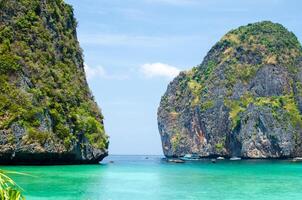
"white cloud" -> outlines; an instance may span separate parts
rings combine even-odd
[[[106,79],[123,80],[128,79],[128,76],[123,74],[110,74],[106,71],[104,67],[100,66],[95,67],[91,67],[86,64],[84,64],[84,67],[86,75],[88,80],[97,79],[97,78]]]
[[[177,67],[166,64],[160,63],[148,63],[141,66],[140,71],[146,78],[159,77],[165,77],[171,79],[175,77],[179,74],[180,71]]]
[[[84,67],[86,75],[88,79],[92,79],[96,77],[103,77],[105,74],[104,68],[102,67],[92,68],[90,67],[86,64],[84,64]]]
[[[172,66],[167,64],[156,62],[158,63],[147,63],[140,66],[139,71],[145,78],[163,77],[166,78],[171,79],[175,77],[179,74],[181,70],[174,66]],[[129,79],[131,74],[134,75],[135,71],[130,70],[128,74],[116,74],[108,73],[108,72],[105,68],[101,66],[91,67],[86,64],[84,64],[85,73],[88,80],[104,79],[115,80],[124,80]]]

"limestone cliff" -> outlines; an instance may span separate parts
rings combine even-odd
[[[77,40],[76,29],[77,24],[73,14],[73,9],[62,0],[22,0],[18,1],[6,0],[0,0],[0,7],[0,141],[0,163],[38,163],[43,164],[66,163],[96,163],[107,155],[108,139],[104,132],[103,117],[91,94],[86,81],[83,65],[83,56]]]
[[[196,153],[203,157],[225,156],[226,157],[237,156],[245,158],[282,158],[302,156],[302,57],[301,46],[295,35],[279,24],[266,21],[240,27],[227,33],[222,39],[213,46],[200,65],[186,72],[182,72],[170,83],[166,92],[162,98],[158,112],[158,121],[159,131],[161,135],[164,154],[168,157],[177,157],[185,154]]]

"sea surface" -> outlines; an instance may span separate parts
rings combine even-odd
[[[75,199],[92,200],[181,200],[185,199],[218,200],[249,200],[254,199],[281,200],[302,199],[302,163],[295,163],[288,161],[253,161],[249,160],[241,161],[220,161],[211,164],[210,160],[189,162],[183,164],[169,163],[163,160],[161,156],[109,156],[99,165],[43,166],[0,166],[1,169],[11,170],[29,174],[32,176],[14,175],[12,176],[15,180],[24,190],[24,194],[28,200],[39,200],[43,199],[60,200],[71,200]]]

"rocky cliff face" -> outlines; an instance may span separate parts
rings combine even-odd
[[[22,0],[18,1],[2,0],[0,4],[0,125],[0,163],[39,163],[43,164],[66,163],[96,163],[107,155],[108,139],[104,132],[103,117],[92,96],[87,84],[84,71],[82,53],[77,40],[76,31],[76,22],[74,18],[72,8],[61,0]]]
[[[302,156],[302,58],[301,46],[294,34],[285,29],[282,25],[266,21],[240,27],[227,33],[208,53],[201,64],[191,70],[181,73],[170,83],[166,92],[162,98],[158,112],[158,125],[162,140],[164,154],[168,157],[177,157],[185,154],[196,153],[203,157],[225,156],[226,157],[237,156],[245,158],[282,158]]]

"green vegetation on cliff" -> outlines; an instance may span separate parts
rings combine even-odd
[[[47,1],[31,0],[24,0],[16,1],[2,0],[0,4],[0,119],[0,129],[14,137],[11,129],[13,124],[26,128],[27,136],[22,138],[29,143],[37,142],[42,145],[47,141],[62,142],[67,150],[77,142],[80,135],[84,134],[95,148],[106,150],[109,143],[103,126],[103,117],[92,96],[87,85],[83,67],[82,52],[77,41],[76,30],[77,23],[73,16],[73,9],[62,0]]]
[[[295,155],[302,155],[302,133],[302,89],[301,85],[302,77],[302,48],[296,36],[280,24],[264,21],[242,26],[227,33],[210,50],[201,64],[188,71],[183,72],[170,83],[166,93],[162,98],[158,114],[159,126],[163,141],[164,150],[166,155],[197,152],[204,156],[215,155],[219,153],[234,154],[249,157],[273,157]],[[184,138],[191,143],[186,146],[175,145],[175,138]],[[176,117],[172,117],[171,113],[177,113]],[[170,143],[173,148],[169,149]]]
[[[205,61],[200,65],[188,71],[179,83],[179,88],[183,96],[192,94],[193,98],[189,100],[192,107],[200,105],[201,109],[205,110],[212,107],[214,102],[208,98],[212,94],[209,94],[208,89],[213,87],[213,83],[219,78],[214,71],[222,65],[228,65],[224,70],[223,84],[227,87],[226,96],[229,98],[233,93],[233,86],[240,80],[243,84],[247,84],[256,74],[259,69],[265,65],[280,65],[286,67],[292,74],[298,70],[295,66],[296,59],[302,56],[302,48],[298,40],[294,34],[285,29],[282,25],[265,21],[240,27],[227,33],[213,48],[210,52],[220,51],[219,56],[206,57]],[[231,108],[230,115],[232,121],[236,121],[237,114],[242,111],[244,107],[247,107],[249,103],[252,103],[254,99],[247,99],[243,97],[235,101],[226,99],[226,104]],[[261,97],[261,102],[270,101],[270,97]],[[302,93],[302,88],[298,87],[297,90]],[[248,102],[242,102],[241,99],[248,100]],[[172,109],[168,104],[167,109]],[[181,100],[181,96],[179,98],[175,100]],[[261,106],[263,104],[259,103],[257,105]],[[176,108],[178,103],[175,103]],[[238,106],[244,104],[244,106]]]

